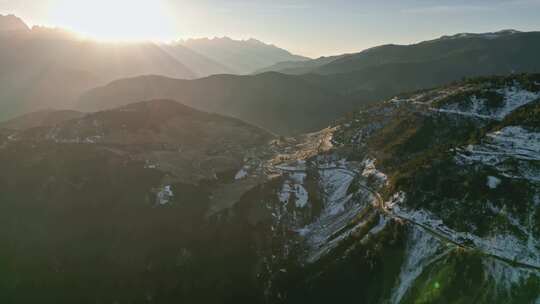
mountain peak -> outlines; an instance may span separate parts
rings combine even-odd
[[[226,37],[202,38],[195,38],[178,41],[178,45],[185,47],[214,61],[220,62],[230,71],[237,74],[249,74],[261,69],[275,64],[279,62],[308,60],[308,58],[293,54],[287,50],[272,44],[266,43],[255,38],[241,39],[235,39],[225,36]]]
[[[27,31],[30,29],[26,23],[20,18],[12,14],[8,15],[1,15],[0,13],[0,32],[21,31]]]

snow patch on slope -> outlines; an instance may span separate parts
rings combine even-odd
[[[246,178],[248,176],[248,172],[246,167],[241,168],[236,174],[234,178],[236,180],[240,180]]]
[[[540,133],[528,130],[519,126],[508,126],[499,131],[488,134],[481,144],[477,145],[471,145],[464,149],[457,149],[458,153],[456,157],[457,164],[468,165],[475,163],[480,163],[495,168],[504,176],[510,178],[521,178],[533,181],[540,182],[540,167],[537,162],[540,161]],[[506,163],[510,160],[516,160],[512,166]]]
[[[500,185],[501,181],[499,178],[492,176],[488,176],[487,179],[486,185],[491,189],[495,189]]]
[[[503,100],[501,106],[489,106],[488,101],[484,98],[479,98],[476,96],[471,96],[467,103],[455,103],[438,108],[431,108],[432,111],[447,113],[480,118],[485,119],[503,120],[506,116],[516,109],[533,101],[540,98],[540,92],[533,92],[523,89],[517,84],[516,85],[493,91],[503,96]]]
[[[399,282],[392,292],[391,303],[400,303],[403,297],[414,283],[416,279],[420,276],[426,267],[448,253],[448,252],[436,238],[416,227],[411,226],[411,230],[409,233],[405,255],[406,257],[399,276]]]
[[[534,270],[514,267],[504,262],[493,259],[484,259],[483,262],[484,269],[486,273],[494,282],[497,293],[501,292],[505,294],[508,298],[512,298],[512,290],[515,286],[522,285],[532,276],[534,275],[538,276],[540,273]]]
[[[172,199],[174,196],[174,194],[172,190],[172,186],[168,185],[167,185],[160,189],[160,190],[157,194],[157,203],[160,205],[165,205],[169,203]]]
[[[392,209],[392,213],[400,217],[428,228],[456,243],[463,244],[467,241],[483,252],[494,256],[513,261],[534,266],[535,267],[540,267],[540,242],[535,238],[532,231],[526,231],[527,237],[527,241],[525,242],[510,234],[494,234],[483,238],[468,232],[458,232],[446,226],[443,221],[431,213],[425,210],[409,210],[397,205]]]
[[[360,171],[344,159],[338,160],[332,157],[326,161],[320,157],[316,163],[311,163],[312,169],[317,171],[319,188],[322,194],[322,203],[321,214],[312,222],[306,225],[298,226],[294,229],[305,239],[307,247],[306,258],[308,262],[315,262],[338,245],[343,240],[359,229],[368,224],[364,221],[354,222],[359,213],[364,209],[371,206],[376,199],[371,193],[361,188],[350,194],[349,189],[354,182],[359,182],[356,178],[362,176]],[[287,204],[291,197],[292,192],[296,198],[296,207],[309,206],[308,194],[304,186],[307,175],[307,163],[300,163],[296,166],[280,166],[275,168],[285,172],[285,181],[277,195],[281,202]],[[374,234],[383,229],[387,222],[379,220],[378,224],[369,231]]]
[[[288,174],[285,180],[280,191],[278,193],[278,197],[279,201],[286,205],[290,202],[292,198],[297,208],[303,208],[307,206],[309,199],[308,193],[303,184],[307,174],[303,172],[295,172]]]
[[[348,194],[347,191],[349,187],[354,180],[356,173],[345,169],[325,169],[319,170],[320,178],[320,185],[325,194],[323,210],[319,218],[313,223],[303,228],[305,237],[310,249],[307,261],[314,262],[339,244],[339,242],[347,237],[360,226],[357,225],[345,231],[342,230],[346,228],[361,210],[367,206],[363,202],[369,202],[373,199],[370,194],[366,193],[364,198],[352,200],[353,194]],[[339,235],[332,238],[337,231],[342,231]]]
[[[345,169],[333,169],[331,170],[322,170],[319,172],[320,176],[320,184],[323,188],[326,194],[325,211],[321,217],[337,215],[345,210],[345,205],[351,198],[353,194],[347,194],[347,191],[354,179],[355,173]]]
[[[362,173],[362,176],[367,177],[365,178],[373,177],[378,181],[379,185],[379,186],[386,185],[388,181],[388,177],[383,173],[377,170],[375,165],[376,161],[375,159],[367,159],[363,162],[364,168],[364,169]]]

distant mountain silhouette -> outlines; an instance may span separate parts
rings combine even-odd
[[[540,59],[537,55],[540,51],[540,32],[529,32],[523,33],[512,31],[505,31],[497,33],[456,35],[452,38],[446,37],[409,46],[387,45],[375,48],[356,54],[344,57],[315,69],[310,76],[306,76],[326,87],[346,95],[361,98],[372,96],[379,98],[386,98],[401,92],[418,90],[435,87],[465,78],[481,76],[498,75],[506,75],[520,73],[535,73],[540,72]]]
[[[424,65],[448,63],[456,66],[455,70],[471,67],[478,70],[478,74],[484,74],[483,70],[491,70],[496,73],[535,71],[540,65],[540,61],[536,55],[540,47],[540,32],[521,32],[513,30],[506,30],[498,32],[477,34],[464,33],[409,45],[385,45],[369,49],[359,53],[333,57],[329,57],[329,62],[325,62],[320,59],[313,60],[303,63],[295,68],[288,65],[279,64],[264,70],[271,70],[289,74],[297,74],[312,73],[325,75],[358,72],[366,69],[379,67],[383,69],[391,65]],[[443,69],[441,75],[446,74]]]
[[[232,69],[223,64],[210,58],[198,53],[182,45],[174,43],[176,44],[159,44],[160,48],[162,49],[174,58],[180,62],[184,63],[189,69],[196,73],[198,77],[205,77],[210,75],[223,74],[233,74],[236,72]]]
[[[157,76],[148,76],[116,81],[106,86],[92,90],[81,97],[78,108],[85,111],[93,111],[113,108],[140,100],[161,99],[172,99],[197,109],[235,117],[279,134],[291,134],[315,130],[328,125],[333,120],[352,107],[351,101],[328,90],[323,89],[299,77],[275,73],[266,73],[255,76],[218,75],[196,80],[183,80],[173,79]]]
[[[37,27],[27,31],[21,31],[8,35],[0,35],[0,102],[1,106],[0,119],[11,117],[23,113],[49,108],[68,108],[82,92],[93,87],[107,83],[118,78],[130,77],[147,74],[158,74],[181,78],[195,78],[196,74],[153,43],[101,43],[77,38],[74,34],[62,30]]]
[[[254,40],[244,41],[235,41],[231,39],[208,40],[208,44],[200,44],[201,40],[187,42],[198,50],[186,47],[182,43],[166,44],[157,44],[148,42],[132,43],[104,43],[91,40],[83,40],[74,33],[61,29],[34,26],[31,30],[18,16],[0,16],[0,105],[0,120],[10,118],[21,114],[49,108],[70,108],[81,93],[91,88],[105,84],[117,79],[127,78],[145,75],[159,75],[182,79],[192,79],[217,74],[251,73],[257,69],[283,60],[306,59],[302,57],[292,55],[286,51]]]
[[[339,59],[348,56],[345,54],[343,55],[332,56],[326,57],[322,57],[315,59],[311,60],[295,61],[288,61],[280,62],[268,67],[266,67],[255,72],[254,74],[257,74],[274,71],[287,74],[296,75],[311,73],[318,68],[330,63]]]
[[[326,64],[320,65],[314,60],[312,69],[283,70],[282,73],[305,74],[300,77],[318,86],[357,101],[357,105],[374,102],[402,92],[419,90],[440,86],[466,78],[482,76],[540,72],[540,59],[537,55],[540,51],[540,32],[518,32],[511,29],[499,32],[480,34],[458,34],[407,46],[393,45],[386,45],[370,49],[356,54],[344,55]]]
[[[257,40],[237,41],[227,38],[187,40],[168,45],[148,43],[115,44],[81,40],[69,32],[36,27],[29,31],[20,31],[0,38],[0,120],[46,108],[74,108],[92,111],[114,107],[142,100],[159,99],[173,99],[201,110],[232,116],[280,134],[292,134],[310,131],[325,127],[334,119],[350,111],[406,91],[413,91],[440,86],[469,77],[540,72],[540,32],[520,32],[512,30],[481,34],[459,34],[411,45],[385,45],[357,53],[308,60]],[[268,70],[267,65],[271,65],[282,73],[293,75],[275,73],[247,76],[223,75],[188,81],[201,75],[214,74],[249,73],[257,69]],[[143,75],[156,75],[160,76],[137,77]]]
[[[312,69],[309,74],[297,75],[287,75],[274,72],[242,77],[224,76],[192,81],[179,81],[158,77],[127,79],[91,91],[81,99],[81,107],[86,110],[95,110],[152,98],[171,98],[202,110],[233,116],[280,134],[305,132],[324,127],[335,118],[348,112],[403,92],[422,90],[450,83],[468,77],[531,72],[540,72],[540,33],[535,32],[525,33],[507,31],[493,34],[471,35],[461,35],[451,38],[447,37],[410,46],[386,45],[355,54],[332,58],[322,58],[288,66],[295,66],[304,71],[311,65]],[[325,61],[331,62],[321,65]]]
[[[272,45],[266,44],[255,39],[243,40],[234,40],[227,37],[210,39],[206,38],[200,39],[192,39],[181,41],[178,44],[188,48],[213,60],[222,64],[235,74],[250,74],[262,68],[284,61],[306,61],[308,58],[302,56],[294,55],[285,50]]]

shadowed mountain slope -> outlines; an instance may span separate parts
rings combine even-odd
[[[280,62],[271,66],[258,70],[253,74],[258,74],[273,71],[293,75],[299,75],[304,74],[311,73],[318,68],[328,64],[341,58],[348,56],[349,55],[340,55],[336,56],[322,57],[316,59],[299,61],[288,61]]]
[[[290,134],[315,130],[325,126],[345,112],[351,107],[348,100],[329,90],[324,90],[300,78],[276,73],[268,73],[255,76],[244,76],[220,75],[191,81],[172,79],[156,76],[149,76],[117,81],[106,86],[92,90],[82,96],[79,104],[81,110],[90,111],[116,107],[136,101],[158,98],[172,99],[197,109],[235,117],[279,134]]]
[[[222,231],[224,235],[212,233],[219,225],[208,226],[204,222],[213,191],[217,191],[232,180],[253,150],[274,138],[265,131],[234,119],[201,112],[172,101],[154,100],[85,116],[56,124],[17,131],[0,129],[0,219],[0,239],[3,244],[0,260],[3,275],[0,279],[0,302],[90,303],[98,301],[144,302],[151,298],[158,302],[180,301],[210,303],[227,297],[252,301],[257,299],[255,279],[252,275],[254,264],[250,249],[252,241],[236,248],[236,231],[249,231],[242,224]],[[161,290],[163,279],[175,286],[185,284],[185,290],[179,293]],[[212,293],[201,293],[199,288],[214,285]],[[210,250],[210,244],[223,244],[223,250]],[[236,287],[227,282],[243,282],[242,287]],[[224,257],[229,266],[219,265]],[[214,286],[215,282],[226,283],[221,287]],[[132,290],[117,292],[124,286]]]
[[[323,58],[292,65],[317,66],[310,74],[288,75],[270,73],[241,77],[224,75],[192,81],[177,81],[156,77],[127,79],[90,91],[81,98],[81,109],[94,110],[149,98],[171,98],[202,110],[233,116],[280,134],[293,134],[324,128],[335,118],[357,109],[380,101],[400,93],[436,87],[471,77],[494,75],[506,75],[525,72],[540,72],[540,33],[533,32],[527,33],[505,31],[491,34],[471,34],[446,37],[409,46],[387,45],[368,50],[361,53],[332,58]]]
[[[358,53],[317,59],[299,63],[286,64],[282,63],[267,69],[289,74],[303,74],[307,73],[324,74],[336,74],[356,72],[360,72],[367,69],[391,65],[410,64],[416,64],[420,65],[441,62],[445,62],[449,65],[453,64],[462,65],[466,63],[471,64],[476,68],[489,65],[495,65],[498,73],[519,72],[526,72],[538,67],[539,63],[535,55],[540,47],[540,32],[520,32],[512,30],[499,31],[501,32],[478,34],[459,34],[452,36],[445,36],[441,38],[410,45],[384,45],[372,48]],[[534,65],[527,68],[526,63]],[[440,72],[444,74],[444,70]]]

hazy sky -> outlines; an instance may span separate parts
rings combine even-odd
[[[410,43],[460,32],[485,32],[511,28],[521,30],[540,30],[540,0],[443,0],[439,1],[427,0],[275,0],[268,1],[254,0],[96,0],[0,0],[0,13],[14,13],[24,18],[28,23],[64,27],[97,35],[108,33],[111,27],[124,27],[119,33],[136,32],[133,37],[172,40],[180,38],[226,36],[234,38],[255,38],[284,47],[294,52],[314,57],[362,50],[369,47],[387,43]]]

